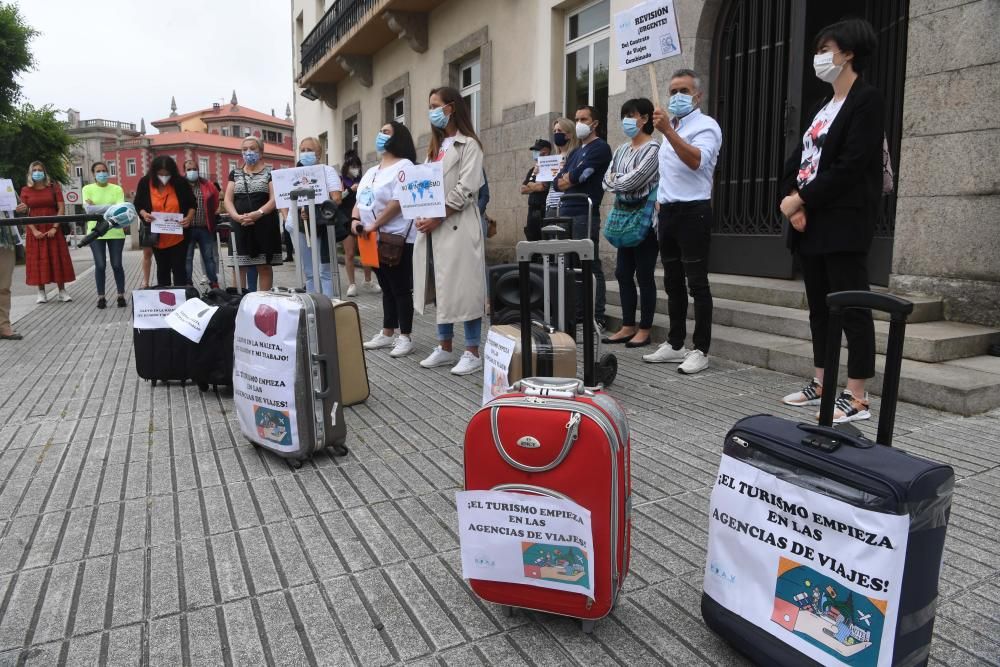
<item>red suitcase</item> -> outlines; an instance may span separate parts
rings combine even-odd
[[[591,632],[594,621],[608,615],[615,603],[629,569],[631,513],[630,438],[624,412],[614,399],[593,386],[594,365],[592,277],[589,262],[594,260],[591,241],[544,241],[518,244],[518,257],[525,274],[532,252],[578,252],[583,263],[584,295],[592,295],[584,303],[584,383],[572,378],[530,378],[517,383],[511,391],[493,400],[475,414],[467,427],[464,444],[465,484],[466,491],[491,490],[570,500],[590,510],[593,535],[594,596],[521,584],[470,579],[471,588],[482,599],[509,607],[518,607],[582,619],[584,632]],[[522,347],[530,375],[530,327],[522,327]]]

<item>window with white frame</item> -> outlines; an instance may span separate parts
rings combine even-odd
[[[108,160],[107,163],[109,175],[111,177],[117,177],[117,165],[115,160]]]
[[[597,118],[600,122],[600,134],[604,134],[607,116],[609,84],[610,50],[610,0],[590,2],[567,14],[565,30],[565,109],[567,117],[572,119],[580,106],[589,105],[597,108]]]
[[[208,157],[198,157],[198,169],[200,177],[205,179],[209,178],[210,161]]]
[[[345,120],[345,153],[349,148],[359,153],[359,119],[358,115],[353,115]]]
[[[126,176],[135,176],[137,172],[136,171],[136,160],[133,158],[128,158],[126,161]]]
[[[405,124],[405,98],[403,94],[398,94],[390,99],[390,111],[391,119],[400,123]]]
[[[478,133],[480,129],[481,97],[481,74],[480,59],[478,55],[459,65],[459,80],[460,92],[470,112],[474,129]]]
[[[82,166],[75,166],[75,175],[77,179],[82,179],[84,171]]]
[[[237,160],[231,159],[228,162],[229,171],[231,172],[236,170],[237,166]]]

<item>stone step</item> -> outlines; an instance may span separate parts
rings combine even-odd
[[[944,321],[907,323],[904,351],[904,358],[932,363],[986,354],[991,343],[1000,343],[1000,331],[978,325]],[[794,307],[788,307],[716,297],[713,293],[713,323],[779,335],[809,341],[811,337],[807,311]],[[885,353],[889,325],[888,321],[880,320],[875,322],[877,352]],[[607,282],[606,299],[608,304],[621,305],[618,281]],[[661,314],[667,314],[667,297],[659,290],[656,311]],[[688,318],[693,318],[693,305],[689,303]]]
[[[977,414],[1000,406],[1000,357],[978,356],[934,364],[908,359],[903,361],[900,385],[900,400],[966,415]],[[711,355],[730,360],[808,378],[813,374],[812,344],[799,338],[729,326],[714,324]],[[653,340],[657,344],[665,340],[669,323],[667,316],[659,313],[654,317]],[[881,353],[876,356],[876,377],[868,384],[873,394],[881,389],[885,357]],[[620,326],[621,307],[608,305],[607,312],[611,331]],[[605,350],[621,354],[645,354],[653,351],[653,346],[630,351],[622,346],[605,346]],[[840,376],[842,385],[846,378],[846,350],[843,350]]]

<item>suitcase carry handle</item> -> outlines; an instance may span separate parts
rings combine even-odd
[[[327,380],[328,376],[327,369],[327,354],[318,353],[312,355],[313,362],[316,364],[319,370],[321,379],[321,388],[313,391],[316,398],[323,399],[329,396],[330,392],[330,387]]]
[[[584,382],[574,378],[561,378],[529,377],[516,382],[513,386],[514,391],[519,391],[531,396],[548,396],[570,398],[587,394]]]
[[[834,441],[834,444],[844,444],[859,449],[868,449],[873,447],[875,443],[862,436],[857,436],[850,432],[827,426],[807,424],[798,424],[798,428],[806,432],[824,437]]]
[[[509,454],[501,441],[499,431],[499,413],[502,406],[494,406],[491,410],[491,429],[494,443],[501,457],[511,466],[522,471],[531,473],[544,472],[555,468],[561,464],[567,456],[579,433],[579,427],[582,417],[581,412],[569,411],[569,420],[566,425],[566,437],[558,455],[550,463],[540,466],[532,466],[521,463]],[[517,445],[529,449],[537,448],[541,446],[537,440],[529,436],[524,436],[517,441]]]
[[[829,310],[829,326],[828,343],[820,410],[819,425],[828,427],[832,426],[832,422],[839,370],[841,339],[843,328],[843,310],[853,308],[882,311],[891,314],[881,395],[881,405],[876,442],[891,447],[897,403],[907,317],[913,312],[913,303],[893,295],[863,291],[844,291],[827,295],[827,303]]]

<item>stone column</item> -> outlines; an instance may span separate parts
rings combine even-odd
[[[995,30],[1000,23],[1000,2],[993,0],[962,2],[955,0],[913,0],[910,6],[903,128],[891,287],[900,291],[939,295],[945,299],[947,319],[1000,327],[1000,174],[996,161],[1000,151],[1000,115],[995,108],[1000,97],[1000,41]]]

